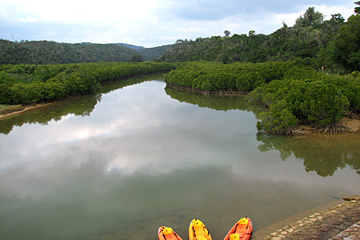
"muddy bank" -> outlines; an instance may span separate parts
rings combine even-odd
[[[360,120],[356,119],[352,119],[345,117],[339,122],[350,129],[354,132],[356,132],[360,131]]]
[[[53,104],[53,102],[49,103],[43,103],[39,104],[27,105],[21,107],[17,107],[11,108],[11,107],[4,113],[0,113],[0,120],[6,118],[11,117],[15,115],[17,115],[32,109],[39,108]]]
[[[343,117],[339,123],[337,127],[342,128],[337,132],[336,131],[335,129],[334,132],[329,131],[327,132],[324,130],[322,131],[318,129],[313,128],[309,126],[303,126],[305,125],[298,126],[294,129],[297,129],[303,133],[306,134],[321,133],[340,133],[345,132],[343,133],[350,132],[360,132],[360,120],[347,117]],[[343,130],[345,131],[340,131]]]

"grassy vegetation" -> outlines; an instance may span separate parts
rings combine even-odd
[[[6,114],[18,111],[25,109],[25,107],[21,105],[0,105],[0,114]]]
[[[8,104],[12,105],[44,102],[61,99],[71,95],[85,94],[94,92],[101,87],[101,83],[106,81],[119,79],[136,75],[167,71],[175,68],[177,64],[169,63],[143,62],[139,63],[121,63],[115,62],[111,63],[103,62],[98,63],[61,64],[39,65],[0,65],[0,104]]]

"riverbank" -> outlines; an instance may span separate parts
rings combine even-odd
[[[24,106],[20,105],[0,105],[0,114],[6,114],[14,112],[23,110],[24,108]]]
[[[24,105],[13,105],[15,106],[7,105],[0,105],[0,120],[6,118],[14,116],[22,113],[32,109],[39,108],[53,104],[59,101],[54,101],[56,102],[43,103],[28,105],[22,106]],[[345,117],[339,122],[344,126],[350,130],[350,132],[360,132],[360,120]],[[299,126],[295,128],[303,134],[309,135],[316,132],[316,129],[312,128],[308,126]],[[223,91],[214,93],[212,92],[207,94],[231,95],[241,96],[245,96],[247,94],[244,92],[239,92],[235,91],[231,92],[227,91]],[[191,88],[186,88],[186,90],[195,92],[199,91],[203,94],[206,94],[202,91]],[[184,90],[185,88],[180,86],[179,89]],[[171,88],[176,87],[178,86],[171,86]]]
[[[360,116],[354,116],[358,118],[343,117],[337,126],[328,129],[324,128],[319,129],[304,125],[300,125],[290,129],[287,133],[287,135],[307,135],[315,133],[337,133],[360,132]],[[229,90],[219,90],[215,91],[203,90],[196,89],[192,87],[188,87],[179,85],[175,85],[170,83],[166,83],[166,87],[177,90],[182,91],[192,92],[202,94],[206,96],[213,95],[236,96],[244,97],[249,94],[249,92]]]
[[[354,132],[356,132],[360,131],[360,120],[356,119],[352,119],[345,117],[339,122],[350,129]]]
[[[211,94],[230,96],[245,96],[249,94],[249,92],[244,91],[226,90],[215,90],[217,91],[205,90],[197,89],[192,87],[188,87],[179,85],[175,85],[167,82],[165,86],[176,90],[185,91],[191,92],[200,93],[206,96],[213,95]]]
[[[344,198],[322,206],[298,214],[273,224],[254,233],[252,239],[255,240],[269,240],[292,239],[331,239],[335,240],[346,239],[360,239],[360,196],[354,196],[352,197]]]
[[[303,122],[307,125],[316,127],[315,132],[335,133],[350,132],[346,127],[333,123],[338,123],[340,119],[351,111],[356,114],[360,114],[359,101],[356,97],[359,91],[358,75],[329,75],[304,66],[295,62],[270,62],[249,64],[245,63],[219,64],[207,62],[189,62],[180,65],[166,76],[165,81],[169,84],[190,87],[210,93],[218,91],[244,91],[249,93],[249,98],[253,102],[268,106],[268,111],[257,114],[259,121],[257,128],[271,134],[279,134],[296,135],[307,134],[292,128],[299,122]]]
[[[0,105],[0,115],[0,120],[6,118],[11,117],[36,108],[40,108],[46,106],[59,102],[59,101],[51,101],[53,102],[44,103],[40,103],[28,105]],[[227,95],[246,96],[248,92],[234,91],[205,91],[199,90],[192,88],[188,88],[180,86],[172,85],[171,84],[167,83],[167,87],[170,84],[172,89],[173,88],[180,90],[184,90],[188,91],[201,93],[205,95],[215,94],[222,95]],[[66,101],[66,99],[62,100],[59,100],[62,101]],[[3,109],[5,110],[1,111]]]
[[[51,103],[45,103],[28,105],[22,106],[24,105],[13,105],[15,106],[9,105],[0,105],[0,120],[5,118],[12,117],[12,116],[20,114],[29,110],[46,106],[50,105],[54,102],[49,102]]]
[[[300,135],[321,134],[330,134],[347,133],[351,133],[360,132],[360,120],[347,117],[343,117],[338,124],[332,128],[330,127],[332,126],[321,128],[314,128],[310,126],[302,125],[296,126],[292,128],[289,130],[287,135]]]

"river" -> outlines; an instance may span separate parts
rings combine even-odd
[[[105,85],[101,93],[94,95],[74,97],[62,102],[29,111],[0,121],[0,239],[157,239],[157,228],[163,225],[172,227],[183,239],[187,239],[189,222],[194,218],[200,218],[210,230],[214,239],[222,239],[237,220],[248,215],[253,221],[255,231],[275,222],[300,212],[332,201],[340,197],[359,194],[360,186],[360,134],[319,135],[300,137],[257,135],[256,115],[260,107],[247,104],[243,97],[225,96],[207,96],[165,88],[161,74],[144,78],[137,78]]]

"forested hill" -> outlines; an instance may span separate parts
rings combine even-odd
[[[52,41],[28,41],[14,42],[0,39],[0,64],[55,64],[72,63],[95,62],[130,62],[134,60],[134,56],[141,56],[141,58],[135,58],[139,61],[153,60],[159,58],[170,45],[152,48],[140,48],[137,50],[117,44],[104,44],[82,43],[71,44],[69,43],[60,43]]]
[[[146,48],[141,46],[139,46],[123,43],[114,43],[117,45],[128,47],[128,48],[136,50],[141,56],[143,61],[151,61],[157,59],[164,54],[165,51],[173,46],[175,44],[164,45],[150,48]]]
[[[297,19],[295,25],[290,27],[283,23],[283,26],[270,35],[258,34],[254,31],[250,29],[249,34],[233,34],[231,37],[229,31],[224,31],[225,37],[215,36],[208,38],[198,38],[195,40],[178,40],[174,46],[166,51],[160,60],[173,62],[186,61],[196,61],[201,60],[223,62],[223,63],[240,62],[254,62],[277,61],[283,61],[297,59],[310,62],[314,67],[325,66],[331,68],[337,67],[342,64],[340,59],[339,52],[336,51],[336,37],[339,35],[340,29],[348,24],[340,14],[332,14],[330,20],[324,20],[324,15],[313,8],[315,7],[309,7],[305,13]],[[358,22],[359,15],[353,15],[350,19],[354,22]],[[352,26],[353,35],[357,33],[353,29],[360,29],[360,26]],[[358,47],[350,51],[359,51]]]
[[[145,48],[136,50],[139,52],[137,53],[141,55],[143,61],[149,61],[156,60],[163,55],[165,51],[175,45],[173,44],[169,44],[171,45],[166,45],[150,48]]]

